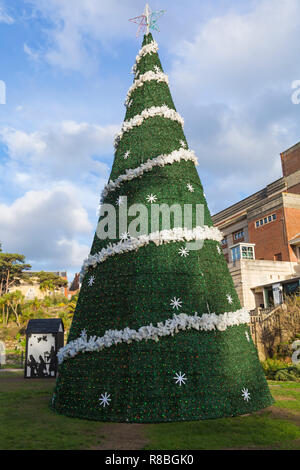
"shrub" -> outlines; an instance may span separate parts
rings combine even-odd
[[[271,359],[269,358],[261,363],[265,374],[267,379],[272,380],[274,380],[276,372],[280,370],[285,369],[290,367],[289,364],[285,363],[285,362],[278,359]]]
[[[300,379],[300,367],[298,366],[293,366],[285,369],[279,370],[275,373],[274,378],[275,380],[280,381],[299,381]]]

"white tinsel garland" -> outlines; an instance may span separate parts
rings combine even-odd
[[[135,80],[133,84],[128,91],[127,96],[125,103],[126,107],[128,105],[130,101],[131,95],[133,91],[142,86],[145,82],[154,80],[158,82],[164,82],[168,84],[169,84],[169,80],[167,75],[162,72],[160,72],[148,71],[137,79]]]
[[[174,110],[169,108],[167,105],[162,105],[164,106],[158,107],[154,106],[148,109],[144,109],[141,114],[134,116],[131,120],[124,121],[120,132],[116,135],[114,143],[114,147],[117,148],[119,143],[123,136],[125,132],[127,132],[134,128],[134,127],[139,126],[144,122],[144,120],[152,117],[159,116],[176,121],[183,127],[184,123],[184,119]]]
[[[98,264],[104,262],[108,258],[115,255],[137,250],[142,247],[148,245],[151,241],[157,246],[168,243],[175,242],[210,240],[221,242],[223,235],[218,228],[206,226],[198,226],[193,229],[182,228],[180,227],[168,230],[164,230],[151,233],[148,235],[142,235],[137,238],[133,238],[119,242],[115,244],[110,244],[99,252],[93,255],[89,255],[85,260],[81,269],[80,276],[80,281],[82,282],[86,272],[90,266],[94,267]]]
[[[136,62],[134,66],[132,68],[132,72],[135,73],[136,73],[136,69],[138,64],[142,57],[143,57],[148,54],[150,54],[157,53],[158,49],[158,45],[156,41],[155,40],[150,43],[142,47],[138,54],[136,58]]]
[[[110,192],[115,190],[120,187],[123,182],[132,180],[133,179],[142,176],[144,172],[150,171],[157,166],[162,167],[168,164],[173,164],[174,162],[178,162],[182,160],[189,161],[193,161],[195,165],[198,165],[198,160],[193,151],[182,148],[178,149],[169,154],[163,154],[153,159],[149,159],[144,163],[134,169],[127,169],[125,174],[120,175],[117,179],[108,183],[104,188],[101,195],[100,204],[102,204],[105,198]]]
[[[101,337],[91,336],[88,341],[86,330],[83,330],[80,337],[59,350],[58,355],[58,362],[61,363],[66,359],[75,357],[78,353],[93,352],[97,352],[120,343],[125,343],[129,344],[133,341],[139,341],[148,340],[159,341],[159,337],[164,337],[176,334],[182,331],[193,329],[200,331],[214,331],[212,330],[224,331],[230,327],[246,324],[250,323],[250,315],[246,309],[242,309],[235,312],[229,312],[218,315],[214,313],[208,313],[204,314],[200,317],[196,312],[194,316],[183,313],[176,315],[164,322],[160,322],[155,326],[151,325],[143,326],[136,331],[127,327],[123,330],[109,330]]]

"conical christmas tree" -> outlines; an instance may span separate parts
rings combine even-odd
[[[136,77],[126,99],[127,112],[122,128],[115,141],[116,152],[110,179],[102,194],[102,207],[112,207],[117,216],[116,233],[105,239],[99,235],[99,228],[108,213],[102,211],[90,255],[82,268],[82,285],[67,345],[59,353],[59,375],[51,406],[56,412],[70,416],[103,421],[130,422],[157,422],[208,419],[247,414],[266,407],[273,403],[248,326],[249,314],[241,306],[220,245],[222,235],[213,225],[195,165],[196,157],[189,148],[183,132],[183,120],[176,111],[157,52],[157,44],[150,33],[145,35],[133,71]],[[159,217],[159,226],[153,229],[153,208],[163,204],[169,207],[176,205],[184,211],[188,205],[193,208],[189,227],[180,225],[172,211],[170,228],[165,228],[163,217]],[[119,217],[135,204],[143,205],[148,215],[128,228]],[[204,206],[204,222],[199,226],[195,208],[197,204]],[[190,241],[204,243],[201,249],[185,244]],[[128,212],[128,221],[136,220],[136,214]],[[133,225],[140,231],[140,235],[132,235]]]

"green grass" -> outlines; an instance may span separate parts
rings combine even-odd
[[[283,382],[285,383],[275,382],[270,382],[270,386],[273,395],[276,400],[275,406],[283,410],[284,409],[288,410],[292,412],[300,412],[300,382]],[[280,383],[280,387],[274,387],[274,385],[278,385]]]
[[[152,425],[148,430],[148,436],[151,442],[146,449],[171,450],[175,449],[194,450],[211,450],[241,448],[262,448],[280,443],[283,449],[288,442],[300,439],[300,429],[294,424],[286,420],[279,419],[275,419],[267,412],[262,415],[254,415],[246,417],[231,418],[208,421]]]
[[[141,427],[149,443],[146,448],[150,450],[237,449],[300,449],[300,383],[290,382],[275,382],[271,381],[270,386],[273,396],[277,400],[275,406],[259,413],[248,416],[215,420],[151,425],[145,425]],[[105,437],[102,431],[103,423],[87,421],[69,418],[52,413],[48,407],[54,385],[54,380],[44,379],[24,380],[21,372],[0,372],[0,450],[39,449],[51,450],[58,449],[86,449],[98,446]]]
[[[295,449],[300,450],[300,382],[280,382],[270,381],[270,387],[276,402],[275,407],[250,416],[204,421],[150,425],[146,432],[150,443],[146,448],[150,450],[170,450],[177,449],[192,450],[197,449],[201,450],[234,449],[242,448],[253,449]]]
[[[48,404],[51,397],[54,384],[54,380],[44,379],[25,380],[19,373],[0,372],[0,450],[43,449],[47,450],[82,449],[99,444],[102,439],[101,430],[101,423],[78,420],[56,415],[49,410]]]

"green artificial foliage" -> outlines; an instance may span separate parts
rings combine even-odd
[[[207,419],[246,414],[270,406],[273,402],[247,323],[220,330],[207,331],[185,330],[159,339],[116,344],[98,351],[79,353],[61,362],[56,388],[51,403],[51,408],[61,414],[94,420],[124,422],[163,422]],[[102,337],[108,330],[138,329],[143,326],[165,322],[175,314],[200,315],[214,312],[218,315],[239,310],[241,306],[219,242],[205,239],[202,249],[189,251],[188,256],[179,256],[179,250],[185,247],[185,241],[156,246],[153,242],[134,251],[112,256],[88,269],[83,280],[69,336],[68,343],[78,339],[85,328],[88,336]],[[143,203],[150,209],[152,204],[146,200],[149,193],[157,196],[157,204],[178,204],[183,208],[184,204],[202,204],[204,208],[204,225],[212,227],[212,221],[197,171],[193,161],[182,161],[155,168],[138,178],[125,182],[105,196],[104,202],[115,205],[117,214],[120,209],[116,203],[119,196],[127,196],[128,207],[135,203]],[[161,116],[155,116],[144,120],[142,124],[124,133],[116,149],[110,180],[114,180],[129,169],[137,168],[146,161],[182,148],[182,142],[188,148],[181,124]],[[132,102],[127,109],[125,120],[131,119],[146,109],[165,105],[176,110],[167,84],[152,79],[133,91],[130,98]],[[157,67],[162,70],[158,54],[153,52],[142,57],[137,66],[138,76]],[[92,256],[110,244],[121,241],[118,229],[114,240],[101,240],[95,235],[91,250]],[[183,303],[178,310],[170,303],[175,297]],[[153,42],[152,34],[144,36],[143,45]],[[181,374],[185,380],[180,383],[175,378]],[[187,183],[193,186],[194,192],[187,191]],[[194,213],[192,227],[197,226]],[[109,397],[104,407],[103,396]],[[130,155],[125,160],[124,155],[129,151]],[[95,281],[90,285],[92,275]]]

